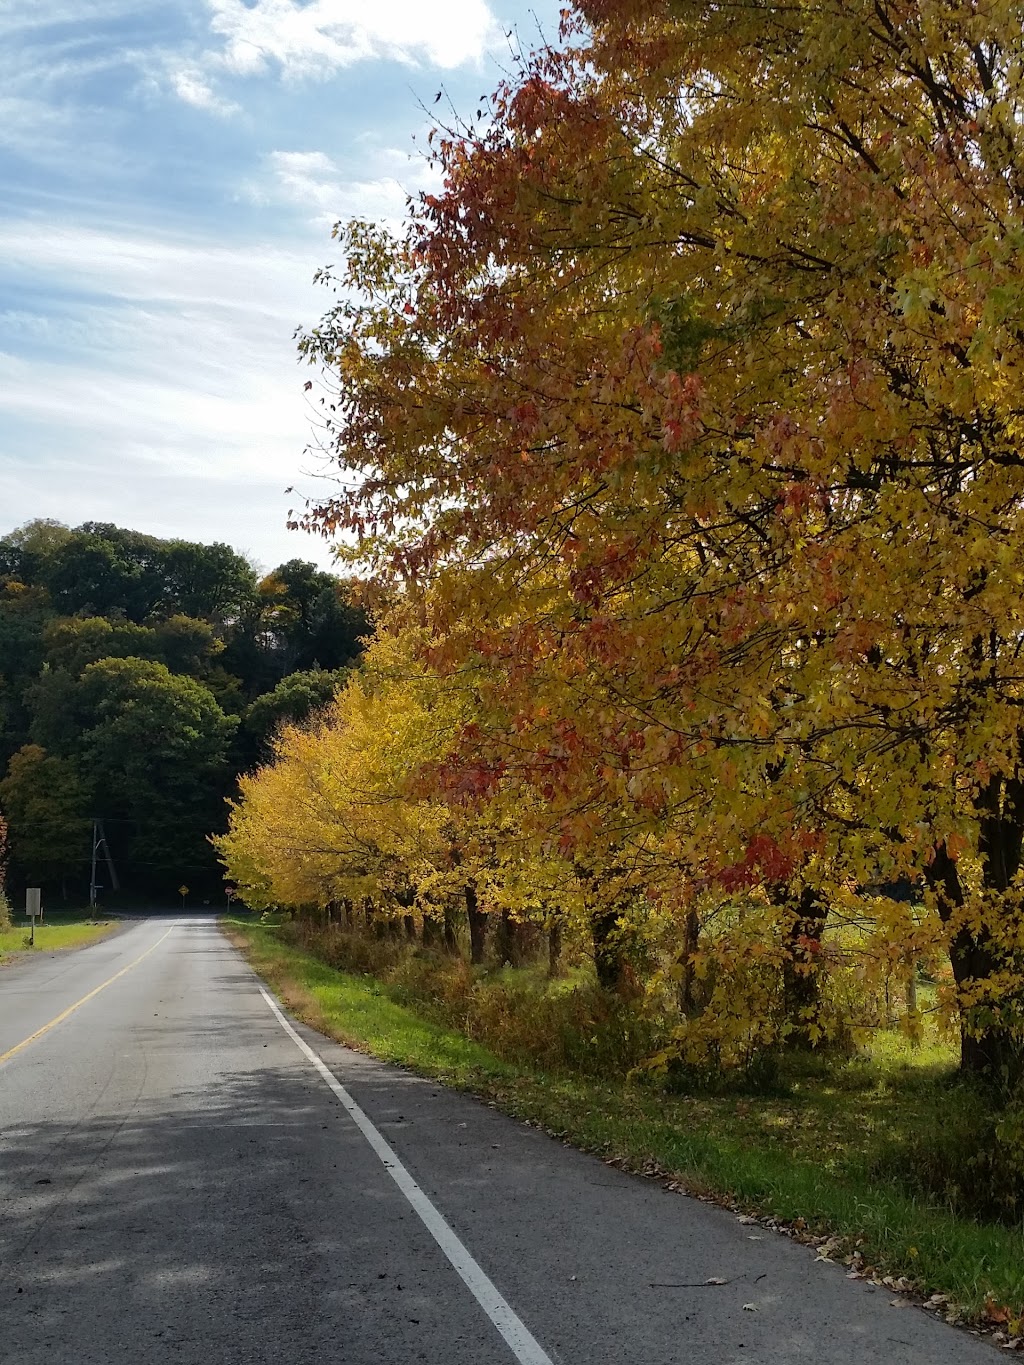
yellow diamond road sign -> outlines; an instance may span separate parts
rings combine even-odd
[[[178,888],[178,892],[181,896],[185,896],[188,894],[189,890],[188,886],[183,885]]]

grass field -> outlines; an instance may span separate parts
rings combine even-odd
[[[0,961],[14,953],[41,951],[78,947],[96,940],[111,932],[118,922],[111,920],[92,921],[88,910],[46,911],[42,922],[37,922],[35,933],[35,949],[29,947],[30,924],[19,911],[12,912],[13,926],[6,930],[0,929]]]
[[[282,940],[274,927],[238,917],[224,920],[225,929],[296,1015],[339,1041],[492,1100],[504,1110],[632,1170],[658,1177],[787,1227],[801,1239],[830,1238],[826,1252],[858,1273],[927,1295],[949,1296],[940,1309],[952,1320],[986,1321],[1012,1338],[1024,1328],[1024,1237],[1020,1223],[976,1220],[963,1214],[964,1183],[985,1186],[986,1171],[970,1172],[984,1146],[978,1136],[991,1121],[983,1097],[957,1083],[948,1048],[911,1049],[893,1035],[884,1035],[869,1056],[826,1064],[813,1056],[789,1064],[764,1093],[672,1094],[621,1078],[601,1080],[541,1072],[527,1062],[500,1057],[369,976],[340,972]]]

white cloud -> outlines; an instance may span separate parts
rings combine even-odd
[[[449,0],[433,5],[420,0],[308,0],[204,0],[208,14],[210,43],[187,59],[168,57],[168,75],[172,90],[187,103],[219,113],[232,112],[234,107],[216,93],[216,76],[253,77],[276,71],[287,79],[326,79],[359,62],[386,59],[444,69],[479,63],[502,33],[486,0]]]
[[[0,95],[0,144],[23,155],[42,154],[63,145],[70,122],[69,116],[64,112],[54,108],[42,99],[7,93]]]
[[[330,157],[321,151],[305,152],[272,151],[268,159],[278,187],[287,198],[299,204],[322,210],[337,212],[343,193],[341,183],[343,174]]]
[[[289,77],[327,76],[358,61],[382,57],[411,62],[424,59],[436,67],[451,68],[479,60],[498,32],[495,20],[485,0],[446,0],[440,5],[417,0],[320,0],[256,0],[253,5],[240,0],[205,0],[211,15],[211,29],[224,43],[214,56],[230,71],[242,75],[257,74],[274,65]]]
[[[6,34],[4,25],[11,22],[0,0],[0,149],[7,148],[49,177],[69,175],[77,179],[87,164],[93,183],[111,172],[119,173],[138,160],[136,150],[124,135],[127,121],[125,107],[104,106],[95,91],[115,87],[129,77],[141,64],[137,52],[116,44],[101,45],[72,37],[60,40],[19,41],[20,33]],[[5,188],[9,193],[22,187],[16,174]]]
[[[220,97],[214,90],[202,72],[197,67],[185,67],[170,71],[170,78],[173,91],[184,102],[197,108],[222,115],[232,114],[239,111],[239,106],[233,102]]]
[[[0,331],[19,354],[0,354],[0,503],[10,524],[43,514],[76,523],[89,518],[126,522],[157,533],[229,540],[272,564],[294,555],[329,562],[325,546],[312,538],[285,532],[286,512],[302,500],[283,492],[289,484],[310,495],[322,495],[325,487],[306,473],[318,463],[302,453],[316,433],[292,336],[296,324],[314,322],[328,301],[309,281],[322,253],[312,243],[307,253],[242,243],[232,248],[194,238],[70,228],[34,220],[0,226],[0,284],[28,279],[67,295],[58,313],[33,314],[31,307],[0,313]]]
[[[308,283],[319,261],[316,254],[257,244],[224,245],[198,237],[158,235],[130,227],[109,230],[75,225],[62,227],[39,218],[0,223],[0,268],[5,274],[19,269],[28,282],[54,284],[61,289],[90,292],[113,299],[178,305],[191,303],[272,316],[293,324],[301,320],[301,299],[308,309]]]
[[[273,151],[267,159],[270,175],[269,183],[250,188],[250,194],[259,201],[284,200],[307,210],[312,221],[323,226],[352,216],[397,226],[404,217],[408,195],[439,185],[439,172],[422,157],[413,157],[395,148],[364,151],[361,158],[361,176],[349,179],[339,165],[322,151]],[[375,175],[366,176],[367,169],[381,172]]]

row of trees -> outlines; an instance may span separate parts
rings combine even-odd
[[[134,888],[171,890],[181,881],[213,887],[217,866],[207,835],[224,824],[224,803],[238,772],[254,764],[281,718],[301,718],[328,699],[359,652],[366,617],[349,605],[342,583],[309,564],[295,560],[261,578],[244,558],[226,546],[162,540],[108,525],[88,524],[74,530],[52,522],[33,522],[0,540],[0,805],[9,820],[14,874],[17,879],[83,893],[88,883],[92,819],[101,818],[121,879]]]
[[[916,986],[919,967],[941,974],[942,922],[924,907],[845,888],[831,902],[827,929],[816,909],[801,908],[799,892],[785,883],[755,889],[744,865],[711,883],[679,878],[678,848],[670,833],[637,839],[621,832],[598,861],[595,848],[567,847],[550,801],[508,776],[481,783],[476,765],[459,757],[468,735],[479,738],[480,692],[486,673],[447,675],[429,669],[421,658],[429,636],[397,609],[331,703],[303,723],[281,726],[269,760],[242,778],[226,834],[214,840],[230,877],[253,909],[289,908],[326,928],[464,956],[474,965],[519,964],[544,952],[549,975],[588,961],[608,998],[640,1003],[667,1024],[666,1046],[652,1061],[661,1068],[678,1059],[698,1068],[747,1065],[767,1048],[842,1038],[902,1018],[912,1037],[921,1033]],[[948,990],[939,1006],[948,1016],[957,1004]]]
[[[346,475],[340,493],[309,510],[307,524],[351,543],[351,562],[399,595],[421,633],[416,663],[471,700],[449,751],[420,775],[445,808],[506,806],[516,823],[496,844],[560,858],[586,893],[598,958],[638,913],[673,904],[670,958],[684,981],[728,979],[738,963],[771,958],[798,1017],[814,1022],[810,983],[856,889],[900,882],[920,890],[921,913],[896,900],[873,900],[874,938],[893,962],[913,958],[922,935],[947,953],[963,1025],[963,1065],[1017,1081],[1024,1056],[1022,621],[1024,198],[1020,141],[1024,44],[1017,5],[833,0],[716,9],[694,0],[581,0],[566,14],[561,47],[536,53],[495,94],[480,125],[435,130],[443,189],[418,201],[399,237],[359,221],[337,229],[346,254],[334,306],[300,345],[321,376],[326,434]],[[733,1008],[726,997],[686,1005],[706,1018]]]

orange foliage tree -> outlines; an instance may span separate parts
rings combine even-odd
[[[565,18],[564,48],[537,53],[495,95],[485,124],[435,134],[444,188],[420,200],[399,239],[360,222],[338,229],[346,253],[338,303],[300,345],[329,381],[324,419],[346,486],[307,513],[308,525],[354,537],[353,560],[421,601],[431,638],[423,656],[440,672],[480,670],[480,725],[465,729],[458,753],[486,793],[493,776],[537,795],[540,822],[585,874],[618,876],[637,849],[698,890],[757,887],[775,908],[772,935],[795,977],[811,977],[829,905],[856,884],[922,878],[949,950],[963,1018],[963,1065],[1013,1080],[1020,1075],[1024,1029],[1020,868],[1024,815],[1021,757],[1022,342],[1024,199],[1019,143],[1024,42],[1015,5],[896,0],[755,5],[721,12],[694,0],[586,0]],[[882,928],[900,953],[909,921],[896,907]]]

